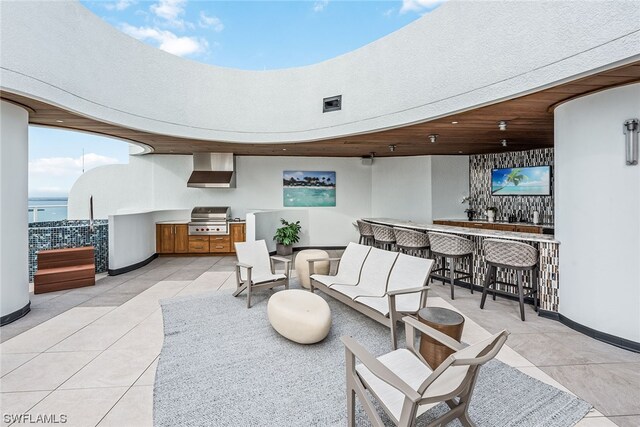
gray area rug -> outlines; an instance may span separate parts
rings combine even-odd
[[[251,309],[245,309],[245,297],[234,298],[230,294],[220,293],[162,301],[165,335],[154,386],[154,425],[162,426],[346,426],[345,353],[339,336],[350,335],[376,356],[391,350],[388,329],[340,303],[321,294],[331,306],[333,323],[329,336],[319,344],[300,345],[283,338],[271,328],[266,315],[266,296],[272,291],[267,291],[263,300],[257,297]],[[498,361],[492,361],[481,368],[469,413],[478,426],[532,426],[559,427],[572,426],[592,408],[588,403],[530,377]],[[446,405],[440,404],[419,417],[418,426],[425,425],[447,410]],[[358,425],[369,425],[362,410],[358,408]],[[449,426],[461,425],[457,420]]]

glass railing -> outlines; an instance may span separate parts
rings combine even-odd
[[[67,219],[68,210],[68,206],[65,204],[58,204],[56,205],[36,205],[28,207],[28,219],[29,223],[38,222],[59,221]]]

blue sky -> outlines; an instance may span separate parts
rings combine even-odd
[[[370,43],[406,25],[437,7],[444,0],[353,1],[317,0],[303,1],[243,1],[165,0],[143,1],[136,0],[90,1],[84,0],[82,4],[117,29],[148,44],[178,56],[213,65],[250,70],[268,70],[309,65],[341,55]],[[43,128],[31,128],[30,133],[30,196],[66,195],[81,172],[82,150],[85,149],[85,169],[112,163],[127,163],[129,147],[123,142],[81,133],[60,131]]]

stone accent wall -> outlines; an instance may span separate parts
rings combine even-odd
[[[524,240],[520,242],[536,247],[539,252],[540,266],[537,286],[541,309],[546,311],[557,312],[559,303],[558,289],[559,285],[559,244],[555,242],[535,242]],[[478,287],[483,287],[487,271],[483,248],[483,242],[486,237],[460,234],[463,237],[470,239],[474,243],[473,271],[473,284]],[[515,270],[499,268],[496,275],[497,281],[515,284],[517,279]],[[456,270],[469,271],[468,259],[461,259],[456,261]],[[497,288],[517,295],[517,285],[498,284]],[[524,276],[524,286],[531,286],[531,275],[528,271]],[[438,267],[442,267],[442,258],[438,258]],[[462,288],[455,292],[466,292]],[[486,304],[492,304],[489,297]],[[469,283],[469,278],[462,281]]]
[[[37,252],[41,250],[93,246],[95,250],[95,257],[96,273],[106,272],[108,268],[108,220],[95,220],[92,233],[90,229],[88,220],[65,220],[61,221],[39,222],[29,224],[29,283],[37,270]]]
[[[540,213],[542,223],[551,225],[554,221],[553,190],[553,171],[554,153],[553,148],[504,153],[470,156],[470,207],[477,211],[476,218],[486,218],[486,207],[495,206],[498,210],[496,219],[500,221],[506,221],[509,215],[518,215],[519,210],[527,221],[532,221],[532,214],[535,209]],[[491,196],[491,169],[496,168],[507,168],[529,166],[541,166],[544,165],[551,165],[551,196]]]

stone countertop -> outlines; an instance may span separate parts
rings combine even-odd
[[[552,235],[548,235],[529,233],[482,229],[467,227],[426,224],[409,221],[390,218],[363,218],[364,221],[390,226],[409,228],[425,231],[431,231],[449,233],[454,234],[467,235],[523,241],[551,243],[561,243]]]
[[[543,223],[535,224],[531,222],[518,222],[498,221],[490,222],[487,220],[479,219],[475,219],[470,221],[466,218],[438,218],[433,221],[448,221],[463,222],[473,224],[497,224],[521,226],[532,226],[546,228],[554,228],[554,225],[551,223]]]
[[[187,220],[168,220],[166,221],[157,221],[156,224],[181,224],[186,225],[191,221]],[[246,223],[245,219],[240,221],[231,221],[227,222],[231,225],[232,224],[244,224]]]

